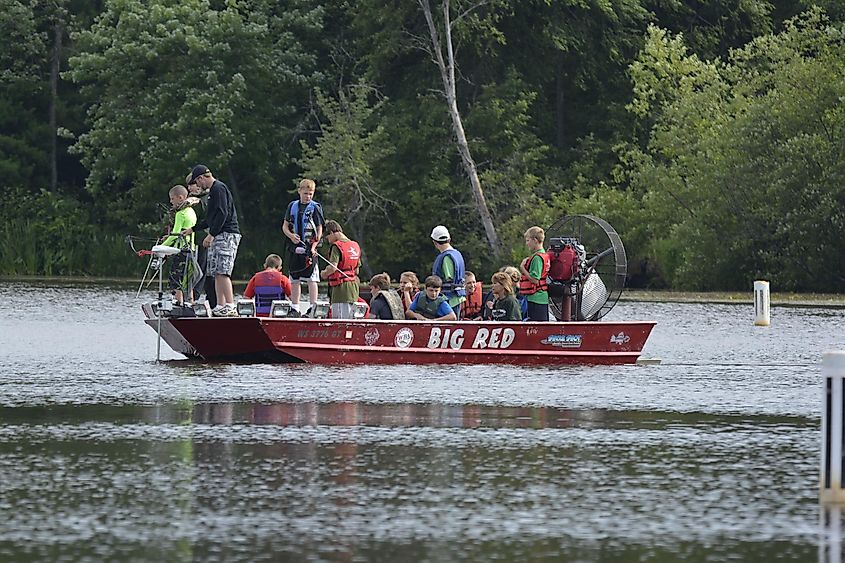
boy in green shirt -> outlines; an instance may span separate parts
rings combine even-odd
[[[545,235],[544,231],[541,227],[535,226],[528,229],[524,235],[525,242],[532,255],[523,260],[520,265],[521,277],[519,283],[519,292],[526,297],[528,304],[527,320],[534,321],[549,321],[549,316],[547,282],[547,278],[549,267],[549,258],[543,247]]]
[[[169,196],[172,206],[173,222],[170,234],[161,244],[178,248],[183,251],[172,257],[169,279],[169,287],[173,291],[177,303],[182,304],[186,292],[189,302],[193,303],[193,293],[190,286],[190,276],[186,275],[188,255],[196,251],[193,232],[186,237],[179,237],[182,230],[195,227],[197,220],[196,214],[188,200],[188,189],[181,185],[176,185],[170,189]]]

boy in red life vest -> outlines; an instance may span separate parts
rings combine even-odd
[[[549,301],[547,287],[547,277],[550,263],[549,258],[543,247],[545,236],[544,230],[540,227],[534,225],[525,232],[524,239],[527,246],[532,255],[523,260],[520,265],[521,277],[519,283],[519,292],[526,297],[528,302],[527,321],[549,321]]]
[[[331,319],[353,319],[353,304],[359,299],[359,280],[357,276],[361,254],[359,244],[345,236],[339,223],[331,220],[325,223],[326,239],[330,245],[328,264],[320,273],[322,279],[328,280],[331,306]]]
[[[257,316],[269,316],[272,301],[285,299],[290,297],[292,289],[289,279],[281,272],[282,258],[276,254],[269,254],[264,261],[265,270],[256,273],[249,281],[243,296],[248,299],[255,297]]]
[[[470,271],[465,271],[465,288],[467,300],[463,304],[460,311],[461,315],[461,320],[481,320],[481,311],[483,298],[482,293],[482,284],[477,281],[474,273]]]

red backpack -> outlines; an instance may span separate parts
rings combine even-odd
[[[572,280],[579,272],[579,261],[577,252],[572,245],[566,244],[562,248],[549,250],[548,253],[550,263],[549,267],[548,276],[549,280],[557,282],[567,282]]]

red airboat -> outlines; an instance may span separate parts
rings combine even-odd
[[[600,320],[614,307],[623,289],[627,268],[625,252],[618,235],[609,224],[592,215],[566,216],[546,230],[549,253],[567,250],[578,258],[569,280],[550,280],[550,313],[558,320],[550,322],[389,321],[362,319],[321,319],[326,306],[311,309],[316,317],[292,318],[287,316],[292,309],[288,302],[278,302],[270,317],[247,316],[220,318],[197,315],[194,309],[158,313],[158,303],[142,306],[148,323],[173,350],[186,356],[209,360],[228,361],[381,364],[503,364],[530,365],[595,364],[628,364],[636,362],[655,323],[651,321],[631,321],[609,322]]]

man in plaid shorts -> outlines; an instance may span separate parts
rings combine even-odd
[[[197,230],[208,229],[209,233],[203,241],[203,245],[209,249],[207,260],[207,274],[214,276],[218,304],[212,311],[212,315],[218,317],[237,316],[231,277],[239,243],[241,238],[235,206],[230,189],[222,182],[214,178],[210,170],[204,165],[198,165],[193,168],[191,175],[192,180],[202,189],[209,189],[208,205],[204,219],[197,223],[193,229],[186,229],[181,233],[186,236]]]

